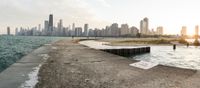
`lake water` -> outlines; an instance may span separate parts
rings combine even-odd
[[[200,69],[200,47],[191,46],[187,48],[186,46],[177,46],[177,49],[174,51],[172,46],[151,46],[151,53],[141,55],[137,55],[133,57],[133,59],[145,61],[150,62],[155,62],[163,65],[172,66],[183,68],[196,69]]]

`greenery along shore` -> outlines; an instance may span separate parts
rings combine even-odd
[[[117,40],[104,40],[110,42],[110,45],[150,45],[148,44],[153,45],[169,45],[178,44],[183,45],[184,43],[185,45],[190,43],[185,40],[186,39],[178,38],[140,38],[142,39],[136,38],[138,39],[131,39],[125,40],[121,39]],[[192,43],[191,43],[189,44],[192,45],[196,45]]]

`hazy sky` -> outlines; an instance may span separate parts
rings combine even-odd
[[[112,23],[116,22],[120,24],[127,23],[131,26],[135,26],[139,28],[139,21],[145,17],[148,17],[150,22],[150,29],[154,28],[154,29],[158,26],[164,26],[164,34],[177,34],[180,32],[182,25],[187,26],[190,34],[194,32],[195,25],[200,25],[200,0],[0,0],[0,32],[5,34],[6,26],[11,26],[12,31],[16,27],[31,27],[36,26],[41,23],[43,27],[44,20],[48,19],[48,15],[53,12],[54,16],[54,24],[56,24],[59,19],[63,19],[64,25],[67,26],[75,22],[77,26],[82,26],[86,23],[89,23],[90,27],[94,28],[95,27],[102,28]]]

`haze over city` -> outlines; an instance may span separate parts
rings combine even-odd
[[[194,34],[195,25],[200,25],[200,15],[198,11],[200,1],[196,0],[176,0],[178,1],[170,0],[125,0],[121,1],[117,0],[55,0],[16,0],[1,0],[0,7],[0,34],[6,34],[6,27],[10,25],[13,34],[15,27],[33,27],[39,24],[43,24],[43,20],[48,19],[47,15],[52,14],[55,16],[54,21],[55,26],[59,19],[63,19],[63,25],[66,26],[72,25],[72,23],[76,23],[77,26],[83,27],[85,23],[88,23],[91,28],[102,28],[113,23],[119,23],[120,25],[126,23],[132,26],[136,26],[138,29],[140,25],[140,20],[145,17],[149,17],[149,29],[155,29],[159,26],[164,26],[164,34],[180,34],[181,26],[187,26],[188,34]]]

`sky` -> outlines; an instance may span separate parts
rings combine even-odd
[[[187,26],[188,34],[194,34],[195,25],[200,25],[200,0],[0,0],[0,34],[6,33],[7,26],[10,26],[13,33],[14,33],[15,27],[34,27],[39,25],[37,24],[44,24],[44,20],[48,20],[48,15],[53,13],[55,26],[59,19],[63,19],[64,26],[68,27],[70,24],[74,23],[78,26],[83,27],[84,24],[87,23],[89,24],[90,28],[103,28],[107,25],[111,25],[113,23],[119,23],[119,25],[126,23],[130,26],[135,26],[139,28],[140,19],[141,21],[145,17],[149,17],[149,29],[155,29],[159,26],[164,26],[164,34],[179,34],[182,26]]]

